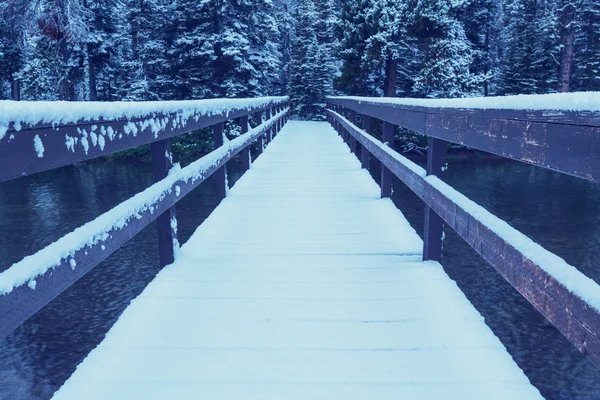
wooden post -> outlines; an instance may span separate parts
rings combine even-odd
[[[276,121],[274,125],[273,126],[272,138],[274,139],[276,136],[278,132],[279,125],[279,121]],[[273,110],[273,116],[276,116],[279,112],[279,106],[275,106]]]
[[[161,268],[174,262],[174,251],[177,244],[177,230],[175,206],[173,206],[166,211],[157,218],[159,256]],[[151,143],[152,166],[154,181],[157,182],[162,180],[167,177],[169,170],[173,167],[170,139],[165,139],[157,142]]]
[[[361,162],[362,168],[369,169],[369,159],[370,155],[368,150],[363,146],[361,152]],[[362,116],[362,129],[368,133],[370,129],[371,123],[371,117],[364,114]]]
[[[267,145],[271,142],[272,138],[272,127],[266,130],[266,141]],[[272,115],[272,109],[273,108],[269,107],[265,110],[266,112],[266,120],[268,121],[271,119]]]
[[[240,153],[242,161],[242,167],[244,172],[250,169],[251,161],[250,146],[245,147]],[[242,135],[248,132],[248,115],[240,117],[241,131]]]
[[[264,149],[264,140],[265,136],[263,133],[257,140],[257,144],[258,156],[261,155]],[[261,111],[254,113],[254,118],[257,125],[258,126],[262,125],[263,121],[262,116],[262,111]]]
[[[390,170],[381,163],[381,197],[386,198],[391,197],[392,193],[392,174]],[[393,145],[394,125],[388,122],[384,122],[383,129],[383,143],[387,143],[390,147]]]
[[[352,136],[349,131],[348,133],[350,138],[350,146],[351,152],[357,156],[358,158],[358,150],[357,141],[354,136]],[[353,125],[357,126],[358,122],[357,121],[357,115],[356,111],[350,111],[350,121],[351,121]]]
[[[216,190],[219,200],[223,200],[226,196],[227,190],[227,169],[226,164],[215,172],[216,186]],[[224,122],[216,124],[212,127],[213,131],[214,150],[224,145]]]
[[[443,242],[443,222],[442,218],[426,205],[425,210],[424,237],[423,260],[428,260],[441,261]],[[448,142],[431,137],[429,137],[428,142],[427,171],[427,175],[435,175],[441,179],[445,178],[447,167],[446,159],[447,153]]]

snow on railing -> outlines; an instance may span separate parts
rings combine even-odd
[[[397,98],[382,98],[349,96],[345,97],[330,97],[331,100],[350,100],[360,103],[374,103],[382,105],[390,105],[433,108],[468,109],[487,110],[485,109],[506,110],[569,111],[600,111],[600,92],[578,92],[576,93],[559,93],[540,95],[524,95],[484,97],[437,99]]]
[[[279,106],[287,101],[287,97],[267,97],[254,99],[222,99],[164,102],[119,102],[115,103],[87,102],[28,102],[0,101],[0,181],[14,178],[102,156],[215,125],[220,122],[238,118]]]
[[[582,157],[565,148],[583,132],[590,136],[586,138],[592,145],[590,149],[582,149],[586,160],[600,157],[600,126],[593,126],[598,115],[573,113],[572,117],[576,124],[560,122],[544,117],[545,111],[528,115],[539,122],[528,121],[524,124],[513,124],[512,138],[505,135],[506,125],[501,121],[508,116],[497,110],[490,117],[489,110],[469,111],[470,123],[457,122],[453,109],[448,115],[435,108],[441,117],[429,118],[429,108],[412,115],[412,120],[407,122],[407,116],[392,109],[396,104],[411,103],[403,99],[382,99],[365,104],[364,98],[337,97],[328,99],[328,118],[338,132],[347,139],[352,150],[358,153],[356,142],[362,145],[361,156],[364,160],[365,154],[376,157],[382,164],[382,171],[391,171],[424,201],[429,215],[425,223],[425,248],[439,260],[443,238],[442,223],[450,226],[511,284],[525,298],[596,365],[600,367],[600,285],[561,258],[547,250],[508,224],[442,181],[448,142],[440,140],[441,132],[464,128],[460,138],[462,143],[475,148],[496,149],[507,148],[516,137],[527,138],[538,123],[543,125],[546,142],[538,146],[536,157],[547,160],[549,152],[563,159],[562,166],[576,165]],[[372,117],[383,119],[385,132],[393,132],[393,123],[405,127],[419,117],[423,119],[421,134],[429,135],[428,168],[423,169],[368,133]],[[597,94],[569,96],[550,96],[549,98],[599,98]],[[445,101],[414,100],[413,104],[441,104]],[[463,103],[447,100],[454,104],[472,104],[473,99],[465,99]],[[585,176],[575,175],[595,181],[598,175]],[[581,107],[564,104],[563,109]],[[513,155],[508,155],[514,159],[529,162]],[[363,128],[356,127],[360,118]],[[554,135],[559,135],[563,139],[559,142]],[[532,163],[546,168],[544,163]],[[424,258],[429,252],[424,249]],[[459,140],[448,140],[455,143]]]
[[[244,110],[249,112],[254,109],[265,108],[275,103],[285,102],[288,97],[265,97],[246,99],[218,99],[175,101],[125,102],[85,102],[39,101],[33,102],[0,100],[0,140],[8,130],[18,131],[41,124],[46,124],[54,127],[69,124],[79,124],[92,121],[108,121],[140,119],[145,119],[147,124],[151,124],[152,119],[160,115],[170,118],[165,124],[178,124],[192,117],[197,118],[214,115],[229,114],[235,111]],[[158,121],[154,127],[158,128],[163,121]]]
[[[203,102],[203,108],[196,107],[194,112],[217,113],[234,113],[240,117],[243,134],[230,141],[223,139],[223,120],[219,118],[213,129],[218,148],[182,169],[177,164],[165,172],[165,177],[150,187],[34,254],[27,257],[0,273],[0,339],[13,330],[150,223],[166,215],[177,202],[207,178],[219,170],[223,173],[217,177],[225,184],[226,178],[224,165],[235,156],[241,153],[250,160],[250,146],[258,141],[258,153],[263,151],[263,136],[267,137],[267,144],[288,119],[287,98],[254,99],[248,102],[224,100],[225,105],[219,106],[216,101]],[[157,164],[172,165],[172,157],[166,145],[155,154],[160,154]],[[172,247],[176,240],[177,223],[174,217],[166,221],[169,232],[166,236],[170,238]],[[258,124],[255,128],[248,130],[248,118],[251,114]],[[161,110],[182,109],[177,105],[161,105]],[[196,126],[188,126],[181,133],[192,131]],[[68,117],[78,121],[82,114],[78,112],[76,117]],[[198,117],[197,122],[206,117],[214,122],[211,116]],[[162,145],[169,141],[164,139],[155,143]],[[139,109],[148,110],[147,103]],[[195,120],[196,114],[189,114]],[[263,122],[263,112],[267,118]],[[159,240],[161,235],[159,221]],[[79,125],[66,125],[71,127]]]

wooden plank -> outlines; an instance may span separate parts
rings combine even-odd
[[[170,121],[181,119],[178,115],[151,115],[146,118],[134,118],[130,120],[100,121],[81,121],[76,124],[50,126],[46,123],[33,126],[25,126],[17,133],[12,127],[0,142],[0,182],[67,165],[99,157],[199,130],[258,111],[260,109],[240,107],[227,113],[213,115],[193,116],[174,127],[170,122],[166,127],[153,134],[151,127],[143,122],[151,118],[162,120],[166,118]],[[37,135],[42,142],[45,150],[42,158],[38,157],[33,144]],[[103,145],[92,139],[92,131],[98,136],[103,133]],[[128,127],[136,125],[137,132],[133,134]],[[88,144],[87,151],[82,144],[84,137]],[[73,144],[73,148],[68,146],[67,136]]]
[[[160,215],[164,214],[186,195],[214,173],[224,167],[226,163],[252,143],[278,120],[273,118],[264,124],[262,128],[235,145],[229,148],[225,156],[220,158],[209,167],[199,173],[198,180],[178,181],[171,186],[171,190],[161,199],[154,203],[152,208],[131,219],[123,228],[111,230],[107,239],[92,246],[74,252],[72,258],[77,260],[75,269],[71,268],[70,259],[62,259],[60,265],[37,278],[35,291],[31,289],[26,285],[20,286],[7,295],[0,295],[0,340],[3,338],[65,290],[153,221]]]
[[[586,112],[560,112],[549,110],[535,111],[499,110],[448,109],[402,106],[347,99],[328,99],[332,104],[344,107],[414,131],[416,133],[459,144],[512,159],[600,183],[600,113]]]
[[[416,173],[397,159],[402,155],[392,156],[375,141],[366,137],[362,131],[335,112],[327,110],[335,118],[353,135],[368,148],[371,154],[377,158],[414,192],[493,267],[529,302],[595,365],[600,368],[600,312],[574,293],[498,235],[425,180],[423,176]]]

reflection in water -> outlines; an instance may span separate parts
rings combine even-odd
[[[138,295],[159,270],[155,228],[152,224],[16,331],[0,343],[0,399],[48,399],[72,372],[77,364],[101,341],[107,331],[131,300]],[[596,280],[600,282],[600,186],[559,174],[512,162],[482,162],[450,165],[450,184],[548,249],[558,254]],[[114,163],[98,163],[62,168],[0,185],[0,270],[47,245],[150,185],[151,181],[151,166]],[[458,283],[533,382],[549,400],[572,400],[597,399],[600,392],[600,374],[554,329],[547,326],[539,315],[490,267],[456,235],[448,232],[444,251],[445,269]],[[198,225],[207,217],[217,204],[212,181],[208,180],[177,205],[181,242],[186,241]],[[396,181],[394,199],[418,232],[422,232],[423,206],[420,200]],[[233,162],[229,170],[237,170]]]

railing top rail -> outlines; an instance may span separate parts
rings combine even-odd
[[[265,97],[253,99],[219,99],[186,101],[101,103],[97,102],[26,102],[0,101],[0,182],[114,153],[194,131],[220,123],[275,107],[281,107],[288,101],[288,97]]]
[[[538,120],[550,123],[562,123],[567,124],[600,126],[600,92],[581,92],[577,93],[558,93],[542,95],[525,95],[486,97],[435,99],[405,98],[385,98],[350,96],[333,96],[326,98],[333,103],[346,102],[352,102],[364,105],[376,105],[388,108],[395,108],[428,113],[459,114],[465,114],[485,116],[494,116],[506,119]]]
[[[417,133],[469,147],[596,182],[600,182],[600,93],[570,93],[566,94],[511,96],[499,98],[445,99],[406,99],[386,98],[330,97],[326,100],[331,104],[399,126],[409,129]]]
[[[55,101],[12,101],[8,100],[0,101],[0,131],[19,131],[29,129],[35,129],[41,126],[55,126],[86,124],[93,122],[106,122],[127,119],[145,118],[175,114],[179,114],[183,116],[202,116],[219,115],[244,110],[249,112],[286,102],[288,97],[276,97],[245,98],[237,99],[214,99],[171,101],[126,102],[77,102]]]

